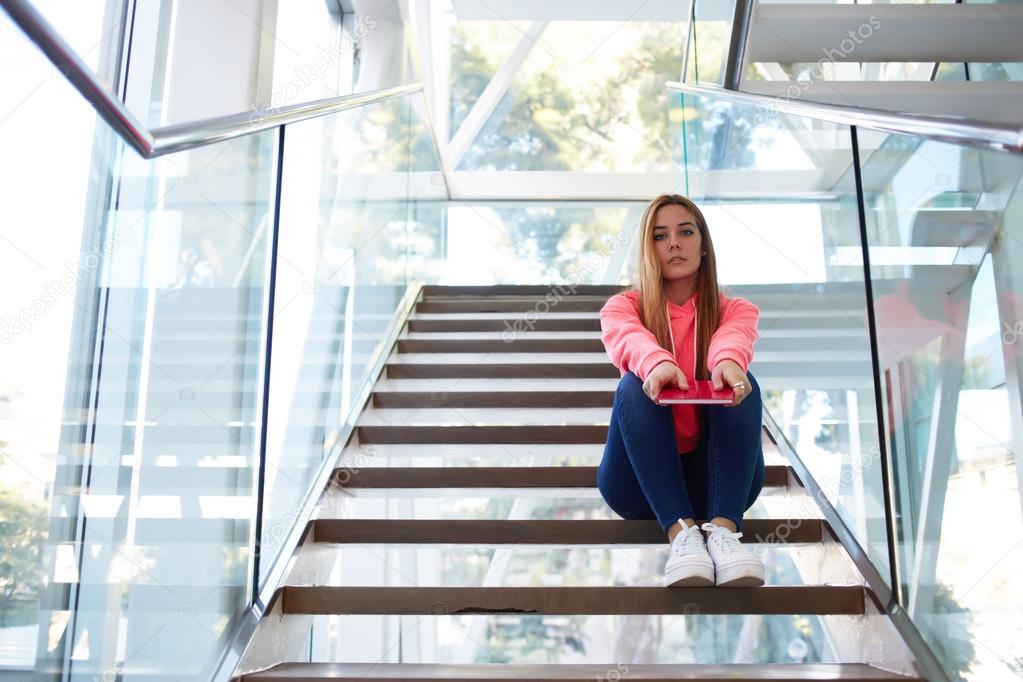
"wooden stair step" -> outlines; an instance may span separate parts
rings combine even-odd
[[[382,378],[375,384],[372,399],[374,408],[494,408],[560,407],[564,408],[611,407],[619,379],[615,377],[593,378],[449,378]]]
[[[626,544],[666,544],[666,535],[655,520],[586,519],[500,520],[476,519],[359,519],[319,518],[313,522],[316,542],[329,543],[367,543],[478,544],[603,545]],[[743,521],[741,542],[746,543],[817,543],[822,541],[826,522],[818,518],[772,519],[748,518]]]
[[[504,315],[490,316],[478,315],[440,316],[422,316],[409,318],[408,327],[409,332],[446,332],[463,331],[502,332],[519,328],[515,323],[524,324],[521,319]],[[596,313],[543,316],[529,323],[529,329],[542,332],[568,331],[573,332],[600,332],[600,323]]]
[[[502,313],[484,313],[449,315],[420,315],[409,319],[407,330],[413,333],[491,332],[509,333],[513,331],[546,333],[563,332],[600,332],[601,328],[597,312],[541,316],[526,323],[521,316]],[[797,308],[788,312],[761,311],[760,329],[762,336],[767,337],[784,330],[795,329],[810,335],[833,335],[838,331],[865,333],[863,320],[839,310],[827,312],[814,311],[811,315]]]
[[[352,469],[343,467],[335,470],[332,479],[333,483],[342,487],[355,488],[545,488],[575,487],[590,488],[595,486],[597,467],[589,466],[532,466],[528,467],[371,467]],[[765,486],[778,487],[785,486],[789,478],[789,467],[782,465],[770,465],[765,468]]]
[[[598,312],[602,308],[608,297],[604,296],[570,296],[556,302],[548,302],[542,297],[496,297],[464,298],[454,298],[433,297],[423,300],[416,305],[416,312],[427,313],[444,313],[461,312],[466,313],[489,312],[504,312],[527,313],[533,311],[538,317],[553,310],[561,312]]]
[[[364,444],[391,443],[421,443],[426,444],[457,443],[549,444],[560,443],[573,444],[606,442],[608,425],[574,425],[459,425],[439,426],[431,425],[409,426],[359,426],[357,430],[359,441]]]
[[[509,391],[492,389],[475,391],[460,389],[446,390],[442,389],[411,391],[374,391],[373,396],[373,406],[381,408],[473,407],[552,407],[567,408],[590,407],[612,407],[615,391],[615,387],[602,390],[521,390]]]
[[[282,609],[285,614],[330,615],[364,615],[373,614],[406,615],[500,614],[603,615],[636,614],[769,614],[862,615],[865,611],[865,589],[859,585],[813,585],[809,586],[767,586],[751,588],[698,587],[694,588],[627,587],[389,587],[288,586],[281,589]]]
[[[583,363],[526,362],[508,363],[482,362],[458,364],[443,364],[428,362],[388,362],[386,370],[388,378],[418,378],[501,377],[576,378],[620,378],[620,371],[607,360],[601,363]]]
[[[773,682],[802,682],[807,680],[874,681],[902,681],[921,679],[902,675],[859,663],[833,663],[771,664],[753,663],[723,664],[642,664],[632,663],[576,664],[438,664],[372,662],[368,663],[285,663],[262,671],[244,675],[240,680],[296,682],[319,682],[324,679],[372,680],[378,682],[403,682],[407,680],[457,680],[461,682],[582,681],[609,679],[634,680],[644,682],[673,682],[681,679],[690,682],[716,682],[722,680],[769,680]]]
[[[523,334],[487,339],[438,339],[404,338],[397,341],[398,353],[455,352],[533,352],[539,353],[556,352],[604,352],[604,345],[600,338],[529,338]]]
[[[564,285],[424,285],[422,289],[424,300],[440,297],[454,297],[458,296],[479,298],[495,296],[545,296],[549,293],[561,296],[596,296],[609,297],[628,288],[622,285],[598,285],[586,284]]]
[[[529,332],[519,333],[473,332],[443,332],[429,333],[411,332],[396,341],[398,353],[571,353],[606,353],[599,332]],[[762,355],[766,353],[778,357],[789,355],[821,351],[821,337],[828,340],[827,348],[832,352],[855,350],[862,352],[863,330],[851,334],[846,330],[839,330],[841,334],[835,334],[833,330],[826,330],[826,334],[810,329],[802,330],[799,335],[775,336],[765,331],[757,341],[758,354]]]

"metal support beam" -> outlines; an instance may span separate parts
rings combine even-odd
[[[747,46],[753,9],[753,0],[735,0],[734,10],[729,48],[724,69],[722,86],[726,89],[739,91],[741,87],[743,73],[746,61]]]

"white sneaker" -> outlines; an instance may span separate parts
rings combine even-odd
[[[668,558],[665,567],[664,583],[666,587],[705,587],[714,585],[714,564],[708,552],[699,526],[695,525],[686,527],[685,523],[679,520],[684,529],[676,535],[671,544]]]
[[[715,580],[717,586],[738,587],[753,587],[762,586],[765,581],[765,570],[763,561],[739,543],[742,532],[732,532],[727,528],[707,522],[700,527],[708,533],[706,544],[715,568]]]

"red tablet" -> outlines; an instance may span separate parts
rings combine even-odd
[[[676,404],[729,404],[733,401],[734,391],[730,386],[726,386],[722,389],[714,391],[710,380],[696,380],[694,384],[684,391],[674,387],[665,387],[658,396],[657,404],[661,405]]]

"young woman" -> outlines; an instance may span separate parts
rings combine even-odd
[[[666,586],[758,586],[764,584],[764,563],[739,543],[743,513],[755,502],[763,486],[764,466],[761,438],[762,403],[758,384],[747,371],[758,334],[759,308],[745,299],[727,297],[719,292],[713,243],[703,214],[693,202],[677,194],[655,197],[643,215],[638,253],[638,287],[610,298],[600,311],[602,339],[610,358],[622,375],[615,395],[606,445],[597,476],[598,487],[607,504],[624,519],[656,519],[669,537],[670,549],[664,572]],[[716,389],[731,384],[735,396],[731,405],[656,405],[656,398],[668,384],[685,389],[696,379],[711,379]],[[708,519],[700,527],[695,519]]]

